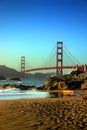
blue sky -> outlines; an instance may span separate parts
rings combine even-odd
[[[37,67],[42,63],[43,63],[53,48],[55,46],[57,41],[63,41],[63,42],[67,47],[74,57],[82,64],[87,64],[86,58],[87,46],[87,1],[85,0],[0,0],[0,58],[0,65],[7,65],[7,66],[15,69],[20,70],[20,60],[21,56],[25,56],[28,64],[28,63],[32,66]]]

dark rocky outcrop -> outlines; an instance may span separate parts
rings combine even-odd
[[[68,83],[68,89],[73,90],[77,89],[81,89],[81,87],[82,81],[72,81]]]
[[[27,86],[23,85],[19,85],[15,87],[21,90],[34,90],[35,89],[36,90],[37,89],[36,86]]]
[[[6,84],[4,85],[0,85],[0,89],[11,89],[15,87],[15,85]]]
[[[67,89],[66,80],[61,77],[58,77],[54,76],[56,77],[51,77],[46,80],[43,87],[45,90],[56,90],[63,89]]]
[[[0,89],[9,89],[16,88],[22,90],[36,90],[38,88],[35,86],[29,86],[21,85],[17,85],[13,84],[15,85],[6,84],[4,85],[0,85]]]
[[[52,77],[50,77],[44,82],[43,89],[48,90],[64,90],[68,89],[72,90],[79,89],[87,89],[87,72],[83,72],[78,70],[76,71],[74,71],[69,74],[57,77],[56,76]]]

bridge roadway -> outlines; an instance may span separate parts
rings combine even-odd
[[[29,69],[24,71],[24,72],[28,72],[41,70],[49,70],[56,69],[54,70],[58,69],[62,69],[60,68],[65,69],[79,69],[84,70],[84,65],[80,66],[76,65],[78,66],[64,66],[60,67],[62,66],[57,67],[55,66],[51,67],[47,67],[35,68]]]

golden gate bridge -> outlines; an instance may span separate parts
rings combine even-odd
[[[21,56],[21,72],[25,72],[23,73],[28,72],[43,70],[56,70],[56,76],[64,74],[63,73],[63,69],[74,69],[78,70],[78,69],[82,71],[86,71],[87,70],[87,66],[85,65],[77,65],[79,64],[75,65],[70,65],[66,66],[68,65],[63,65],[63,51],[64,53],[63,48],[63,42],[57,42],[56,45],[56,58],[55,62],[56,60],[56,65],[55,66],[41,67],[33,68],[29,69],[25,69],[25,56]]]

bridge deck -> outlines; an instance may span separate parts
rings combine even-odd
[[[51,67],[47,67],[35,68],[26,70],[23,72],[28,72],[41,70],[47,70],[58,69],[62,69],[60,68],[65,69],[76,69],[76,68],[80,69],[84,69],[84,66],[61,66],[63,67],[59,66],[58,68],[55,66]]]

